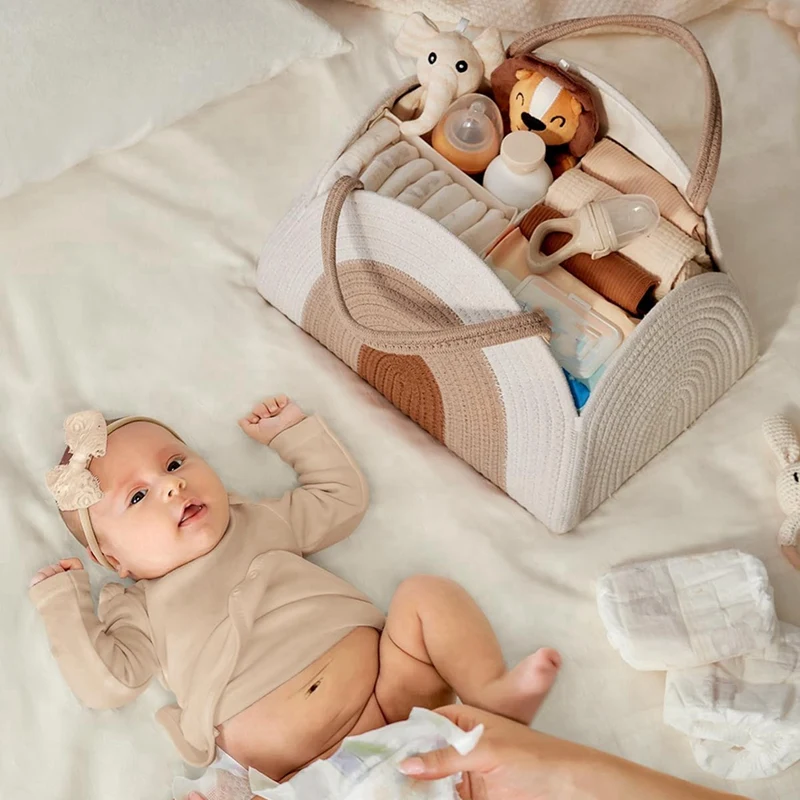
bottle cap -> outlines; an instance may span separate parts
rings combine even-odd
[[[536,133],[529,131],[516,131],[509,134],[503,139],[500,152],[503,160],[512,171],[519,174],[530,173],[540,165],[544,160],[546,149],[544,141]]]

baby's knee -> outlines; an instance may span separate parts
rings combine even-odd
[[[461,593],[465,591],[455,582],[446,578],[430,575],[416,575],[402,581],[394,595],[393,602],[412,603],[418,604],[445,595],[451,596],[455,593]]]

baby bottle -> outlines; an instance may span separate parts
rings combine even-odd
[[[432,136],[432,146],[443,156],[466,174],[475,174],[483,172],[500,150],[500,144],[502,137],[502,119],[499,109],[492,99],[483,95],[472,93],[463,96],[450,105],[434,129]]]
[[[499,155],[491,162],[486,171],[483,183],[485,188],[503,202],[519,209],[527,209],[541,201],[553,180],[553,176],[549,167],[544,160],[546,147],[543,140],[535,133],[528,131],[517,131],[509,134],[503,139]]]

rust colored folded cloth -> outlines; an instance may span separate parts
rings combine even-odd
[[[641,315],[647,312],[655,302],[654,289],[659,283],[659,279],[639,265],[620,253],[613,253],[595,260],[588,254],[579,253],[562,262],[562,267],[608,300],[634,315]],[[523,235],[529,240],[534,229],[544,221],[565,216],[542,203],[531,208],[523,218],[519,226]],[[571,237],[566,233],[551,233],[543,240],[542,251],[549,256],[568,242]]]

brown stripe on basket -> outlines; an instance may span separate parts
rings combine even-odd
[[[444,443],[445,416],[441,393],[435,377],[421,356],[412,356],[389,354],[374,350],[363,345],[359,355],[358,374],[388,399],[391,403],[439,441]]]

